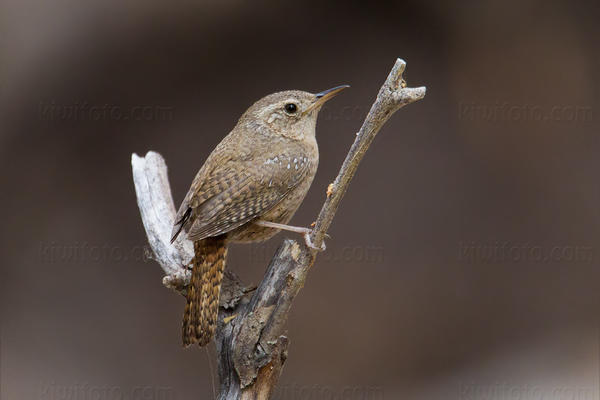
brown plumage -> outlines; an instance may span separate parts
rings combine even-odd
[[[213,336],[215,331],[220,288],[224,270],[227,251],[225,236],[216,236],[193,242],[195,255],[190,284],[188,288],[187,302],[184,314],[182,333],[183,345],[187,346],[196,342],[201,346],[208,344]]]
[[[187,301],[183,321],[183,342],[185,346],[196,343],[203,347],[213,338],[216,327],[220,289],[226,258],[228,242],[248,242],[265,240],[277,233],[278,229],[256,225],[258,220],[287,224],[304,198],[316,173],[318,162],[318,149],[315,136],[317,115],[323,103],[341,90],[344,86],[316,94],[299,91],[288,91],[272,94],[258,101],[244,113],[234,128],[212,152],[196,176],[176,216],[172,242],[183,230],[194,243],[195,254],[191,281],[187,294]]]

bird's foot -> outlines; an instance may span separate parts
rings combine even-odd
[[[326,249],[326,245],[324,241],[322,242],[321,247],[316,247],[318,246],[314,245],[310,237],[312,230],[308,229],[308,232],[304,233],[304,236],[305,242],[307,246],[308,247],[317,251],[325,251]]]

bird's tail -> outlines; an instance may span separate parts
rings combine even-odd
[[[227,247],[225,235],[211,237],[194,242],[194,256],[191,280],[187,292],[187,302],[184,313],[182,331],[183,346],[188,346],[195,343],[202,347],[208,344],[214,336],[217,322],[220,292],[227,253]]]

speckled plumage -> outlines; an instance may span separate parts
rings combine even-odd
[[[173,231],[173,241],[183,230],[194,243],[195,253],[191,284],[189,288],[183,324],[183,345],[197,343],[202,346],[208,343],[214,334],[218,312],[218,301],[228,242],[249,242],[267,240],[280,230],[254,225],[257,220],[287,224],[303,200],[312,182],[317,169],[319,156],[315,133],[317,114],[326,99],[341,89],[336,88],[335,92],[328,91],[317,95],[301,91],[286,91],[269,95],[252,105],[242,116],[235,127],[212,152],[196,176],[177,214]],[[287,107],[295,103],[296,111],[291,113]]]

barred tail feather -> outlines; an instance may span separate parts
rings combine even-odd
[[[217,322],[220,292],[227,255],[227,247],[225,235],[215,236],[194,242],[194,259],[191,279],[187,294],[187,302],[184,313],[182,331],[183,346],[188,346],[195,343],[202,347],[208,344],[212,339],[215,333]]]

